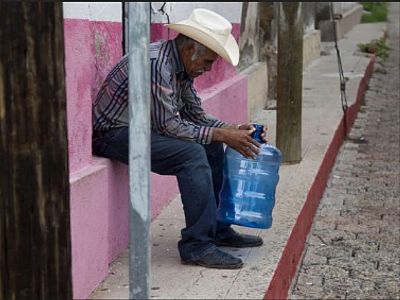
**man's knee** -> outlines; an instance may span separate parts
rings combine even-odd
[[[194,142],[163,136],[153,133],[152,136],[152,147],[151,151],[152,167],[152,171],[162,175],[176,175],[180,172],[201,166],[205,167],[209,167],[206,152],[202,145]]]
[[[208,166],[207,154],[204,148],[201,144],[190,142],[186,145],[185,149],[183,149],[181,158],[183,162],[185,162],[191,164],[205,164]]]

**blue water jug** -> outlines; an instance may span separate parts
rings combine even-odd
[[[280,150],[272,145],[266,143],[261,139],[260,135],[263,131],[263,125],[253,124],[256,130],[252,135],[252,138],[258,141],[261,145],[259,153],[256,159],[246,158],[234,149],[227,147],[225,153],[223,180],[223,185],[220,194],[220,201],[217,213],[217,219],[222,222],[248,227],[257,228],[270,228],[272,225],[272,211],[275,204],[275,193],[277,184],[279,180],[279,170],[282,156]]]

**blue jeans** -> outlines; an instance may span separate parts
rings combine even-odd
[[[175,175],[177,178],[182,200],[186,224],[185,228],[181,230],[181,239],[178,243],[178,248],[182,259],[189,262],[197,260],[215,249],[214,239],[222,239],[230,236],[233,232],[229,224],[225,224],[216,220],[216,210],[222,185],[224,152],[222,143],[214,143],[207,145],[203,145],[193,142],[161,135],[151,130],[151,171],[161,175]],[[122,127],[102,134],[93,140],[93,154],[116,160],[128,165],[129,149],[129,134],[128,127]]]

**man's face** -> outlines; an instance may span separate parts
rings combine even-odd
[[[205,51],[201,51],[199,55],[196,50],[195,44],[191,44],[183,48],[182,55],[182,60],[185,67],[186,72],[191,78],[195,78],[201,75],[206,72],[211,70],[213,63],[217,60],[219,56],[214,52],[206,48]]]

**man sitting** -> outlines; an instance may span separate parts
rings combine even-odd
[[[231,25],[224,17],[205,9],[195,9],[188,20],[166,25],[180,34],[175,39],[151,44],[149,50],[151,62],[151,171],[163,175],[176,175],[178,182],[187,226],[181,231],[182,239],[177,243],[182,263],[202,265],[206,267],[232,269],[241,268],[243,264],[241,260],[217,248],[217,246],[242,247],[262,246],[262,239],[256,236],[240,234],[234,231],[229,225],[217,221],[216,213],[222,182],[222,175],[224,155],[223,142],[247,157],[256,157],[260,144],[250,137],[254,129],[250,124],[235,125],[226,123],[206,114],[201,105],[201,100],[193,87],[193,79],[210,70],[213,64],[219,56],[235,66],[239,59],[239,51],[237,43],[231,34]],[[129,150],[128,117],[128,57],[126,54],[108,75],[94,103],[93,110],[93,154],[117,160],[128,165]]]

